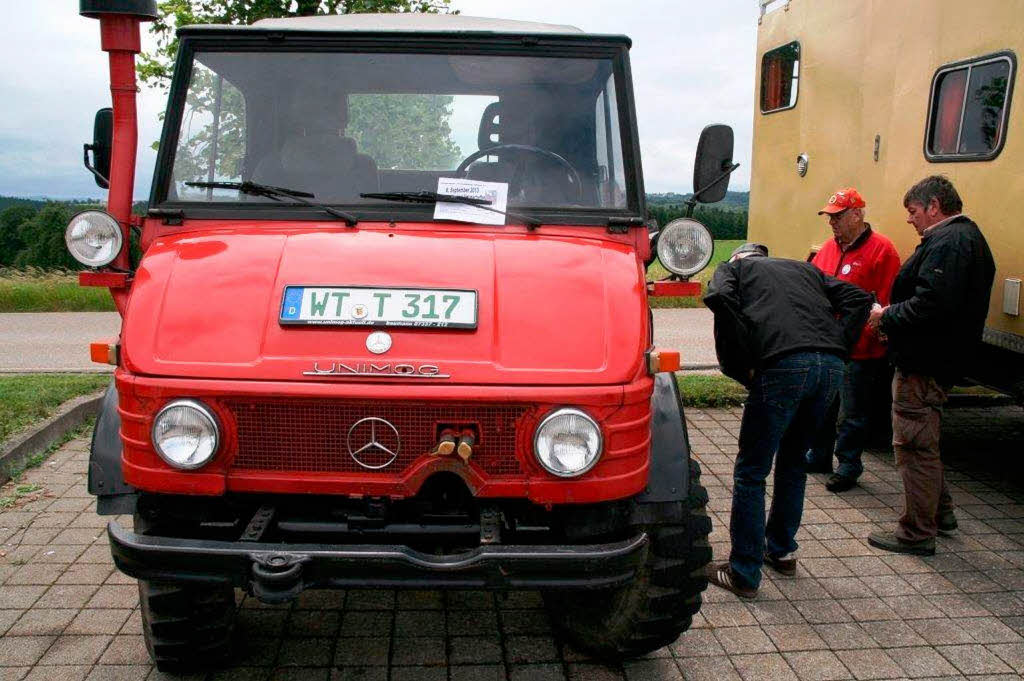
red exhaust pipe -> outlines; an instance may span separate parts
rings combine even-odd
[[[107,211],[120,223],[125,246],[111,265],[123,270],[129,269],[129,223],[131,215],[138,134],[137,128],[136,89],[134,56],[141,51],[140,22],[158,19],[156,0],[80,0],[80,15],[100,20],[101,49],[109,53],[110,82],[113,112],[113,129]],[[112,291],[119,308],[122,307],[116,293]]]

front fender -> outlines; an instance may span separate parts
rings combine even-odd
[[[647,486],[637,500],[646,503],[684,501],[689,495],[689,461],[691,453],[684,413],[684,409],[675,374],[671,372],[662,372],[655,375],[654,388],[651,400],[651,461]]]
[[[122,467],[122,442],[120,436],[121,419],[118,410],[118,396],[113,380],[105,393],[92,435],[88,473],[88,492],[97,496],[97,512],[101,515],[113,515],[134,512],[137,495],[135,489],[124,482]]]

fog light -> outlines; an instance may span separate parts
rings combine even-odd
[[[68,250],[77,261],[89,267],[103,267],[115,259],[122,247],[122,237],[121,230],[116,220],[110,215],[101,211],[85,211],[72,217],[65,232],[65,239]]]
[[[713,254],[714,242],[709,230],[698,221],[688,218],[681,218],[672,221],[661,230],[657,239],[657,252],[659,260],[665,268],[677,275],[689,277],[699,272],[707,266]]]
[[[593,467],[601,455],[603,443],[600,429],[596,422],[585,413],[578,409],[564,408],[551,413],[542,421],[537,430],[534,444],[536,457],[541,466],[554,475],[561,477],[575,477],[581,475]]]
[[[152,442],[159,456],[170,465],[176,468],[188,470],[198,468],[208,463],[216,451],[219,441],[219,428],[215,416],[205,405],[193,400],[177,400],[167,405],[157,414],[152,430]]]

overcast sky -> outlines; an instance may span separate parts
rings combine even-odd
[[[642,0],[629,3],[615,0],[453,0],[452,6],[464,14],[575,25],[588,32],[626,34],[634,40],[631,57],[646,187],[648,192],[690,191],[693,155],[700,130],[710,122],[732,125],[736,134],[735,160],[741,163],[730,188],[744,190],[749,186],[757,7],[755,0],[717,0],[713,2]],[[8,26],[0,46],[0,93],[4,102],[0,111],[0,195],[63,198],[106,197],[82,165],[82,143],[91,140],[93,113],[110,104],[107,59],[100,49],[98,22],[78,17],[78,0],[23,2],[0,0]],[[160,137],[159,113],[166,105],[161,92],[144,89],[139,97],[139,153],[134,197],[147,199],[155,160],[150,144]],[[144,32],[144,46],[154,43]]]

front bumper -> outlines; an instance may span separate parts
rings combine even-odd
[[[566,589],[612,587],[631,582],[647,556],[648,536],[642,531],[627,540],[609,543],[561,546],[539,545],[484,545],[466,552],[440,556],[420,552],[401,545],[367,545],[285,544],[174,538],[138,535],[111,521],[107,528],[115,566],[127,575],[142,579],[228,584],[245,589],[266,603],[286,602],[308,588],[441,588],[508,589],[521,588]]]

